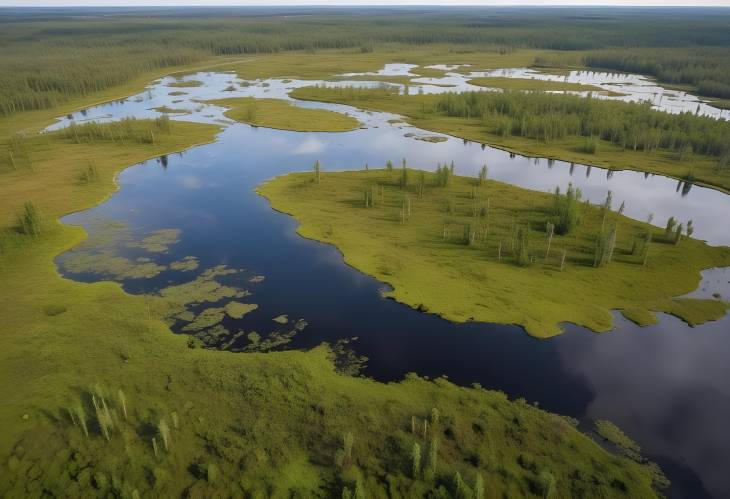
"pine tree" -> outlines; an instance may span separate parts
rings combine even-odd
[[[478,473],[476,479],[474,489],[474,499],[484,499],[484,483],[482,475]]]
[[[488,168],[486,164],[484,164],[481,169],[479,173],[479,182],[478,182],[480,186],[486,181],[488,173]]]
[[[166,451],[169,451],[170,443],[171,445],[170,438],[170,431],[165,419],[163,417],[158,424],[159,433],[163,441],[164,446]]]
[[[433,436],[431,439],[429,451],[429,467],[431,472],[435,474],[437,470],[438,460],[439,441],[437,437]]]
[[[345,466],[351,462],[352,458],[352,450],[354,442],[354,437],[352,432],[347,432],[343,434],[343,448],[344,454]]]
[[[679,223],[676,228],[674,236],[674,245],[678,245],[681,239],[683,231],[684,231],[684,227],[682,223]]]
[[[321,180],[321,167],[320,162],[318,159],[315,163],[314,168],[314,177],[315,183],[319,184]]]
[[[425,187],[425,174],[423,170],[420,170],[419,173],[417,188],[417,194],[419,199],[423,199]]]
[[[550,252],[550,248],[554,232],[555,227],[553,223],[549,222],[548,221],[546,225],[547,241],[547,246],[545,258],[546,260],[549,256]]]
[[[529,265],[531,260],[529,253],[529,228],[518,227],[515,233],[514,245],[515,251],[515,262],[518,266],[525,267]]]
[[[412,459],[412,478],[417,479],[420,473],[421,459],[421,450],[420,446],[417,442],[413,444],[411,455]]]

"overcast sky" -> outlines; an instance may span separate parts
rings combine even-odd
[[[515,6],[538,5],[614,5],[637,6],[719,6],[730,7],[730,0],[599,0],[458,0],[454,1],[442,0],[214,0],[210,1],[200,0],[0,0],[0,6],[125,6],[200,5],[208,6],[219,5],[233,6],[312,5],[344,6],[349,5],[471,5],[504,5]]]

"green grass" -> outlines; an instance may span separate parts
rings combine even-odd
[[[467,82],[473,85],[510,90],[525,91],[584,91],[603,92],[604,90],[598,86],[560,81],[556,81],[501,77],[483,77],[471,79]]]
[[[313,173],[293,174],[276,178],[257,190],[271,201],[273,208],[293,215],[301,224],[298,232],[306,237],[334,244],[341,250],[347,263],[393,286],[388,295],[415,308],[432,312],[457,322],[478,321],[520,324],[533,336],[544,338],[560,333],[563,321],[582,325],[599,332],[611,329],[613,309],[633,309],[632,319],[651,316],[648,311],[670,312],[694,324],[724,316],[728,303],[717,300],[678,300],[672,298],[693,291],[699,282],[701,269],[730,264],[730,249],[710,247],[700,241],[683,237],[678,246],[664,241],[663,231],[608,211],[605,228],[617,227],[617,242],[612,263],[594,269],[595,238],[605,220],[599,209],[581,202],[581,223],[566,236],[554,235],[548,257],[546,226],[551,219],[554,196],[491,181],[478,188],[475,178],[455,177],[449,187],[437,187],[435,174],[425,173],[426,190],[422,200],[416,195],[418,171],[408,170],[409,185],[405,193],[411,201],[411,216],[402,224],[400,211],[404,192],[398,187],[401,171],[374,170],[323,174],[320,185],[313,182]],[[515,265],[514,231],[529,225],[529,254],[535,261],[527,267]],[[632,248],[644,238],[648,229],[654,233],[647,264],[643,267],[643,252]],[[363,191],[370,186],[374,191],[375,207],[365,208]],[[462,243],[462,236],[470,225],[476,232],[472,245]],[[563,249],[567,252],[564,271],[559,270]],[[488,212],[475,215],[488,206]]]
[[[593,153],[585,151],[586,141],[584,137],[567,137],[546,143],[535,139],[497,133],[497,124],[490,121],[484,122],[480,119],[447,116],[433,111],[435,104],[441,97],[437,95],[419,95],[401,96],[389,91],[361,89],[348,92],[344,92],[329,88],[315,87],[303,87],[292,91],[289,95],[295,98],[352,105],[362,109],[390,112],[403,116],[407,122],[417,127],[495,146],[511,152],[531,156],[544,157],[620,170],[626,169],[656,173],[682,180],[690,179],[696,184],[712,187],[725,192],[730,192],[730,168],[718,168],[718,159],[695,154],[688,160],[678,161],[676,152],[659,149],[650,154],[623,148],[606,141],[599,141],[599,148]]]
[[[217,105],[229,108],[224,114],[231,119],[256,126],[283,130],[321,132],[332,132],[349,131],[360,127],[360,122],[353,117],[331,111],[320,109],[309,109],[293,105],[287,101],[279,99],[230,98],[207,101]]]

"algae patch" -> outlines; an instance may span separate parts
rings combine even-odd
[[[127,243],[127,246],[133,248],[140,248],[146,251],[156,253],[164,253],[168,251],[170,246],[178,242],[181,230],[177,229],[167,228],[157,230],[151,233],[140,241]]]
[[[169,266],[171,270],[184,271],[190,271],[195,270],[199,267],[199,263],[197,258],[193,256],[187,256],[179,260],[172,262]]]

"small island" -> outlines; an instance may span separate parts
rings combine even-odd
[[[524,91],[562,91],[585,92],[604,92],[604,89],[598,86],[571,82],[534,79],[528,78],[494,77],[479,77],[468,80],[468,83],[477,86],[509,90]]]
[[[350,131],[360,127],[360,122],[353,117],[339,113],[322,109],[312,109],[296,106],[287,101],[280,99],[273,99],[245,97],[241,98],[229,98],[206,101],[210,103],[229,108],[224,114],[230,119],[255,126],[284,130],[314,132],[335,132]]]
[[[664,229],[623,217],[624,206],[615,206],[609,192],[601,207],[582,201],[580,191],[568,185],[550,194],[532,191],[487,179],[486,165],[477,178],[454,176],[450,165],[443,165],[434,173],[390,165],[387,169],[323,174],[318,164],[314,173],[297,173],[275,178],[260,187],[258,192],[269,199],[273,208],[293,215],[301,224],[298,231],[304,237],[334,244],[342,251],[346,263],[393,286],[385,295],[415,308],[438,314],[455,322],[478,321],[522,325],[531,336],[545,338],[561,333],[560,323],[571,322],[599,332],[612,329],[612,310],[621,310],[627,318],[643,325],[655,321],[654,312],[668,312],[694,325],[723,316],[729,304],[721,300],[677,299],[697,287],[702,269],[730,265],[730,247],[712,247],[692,237],[692,221],[670,219]]]

